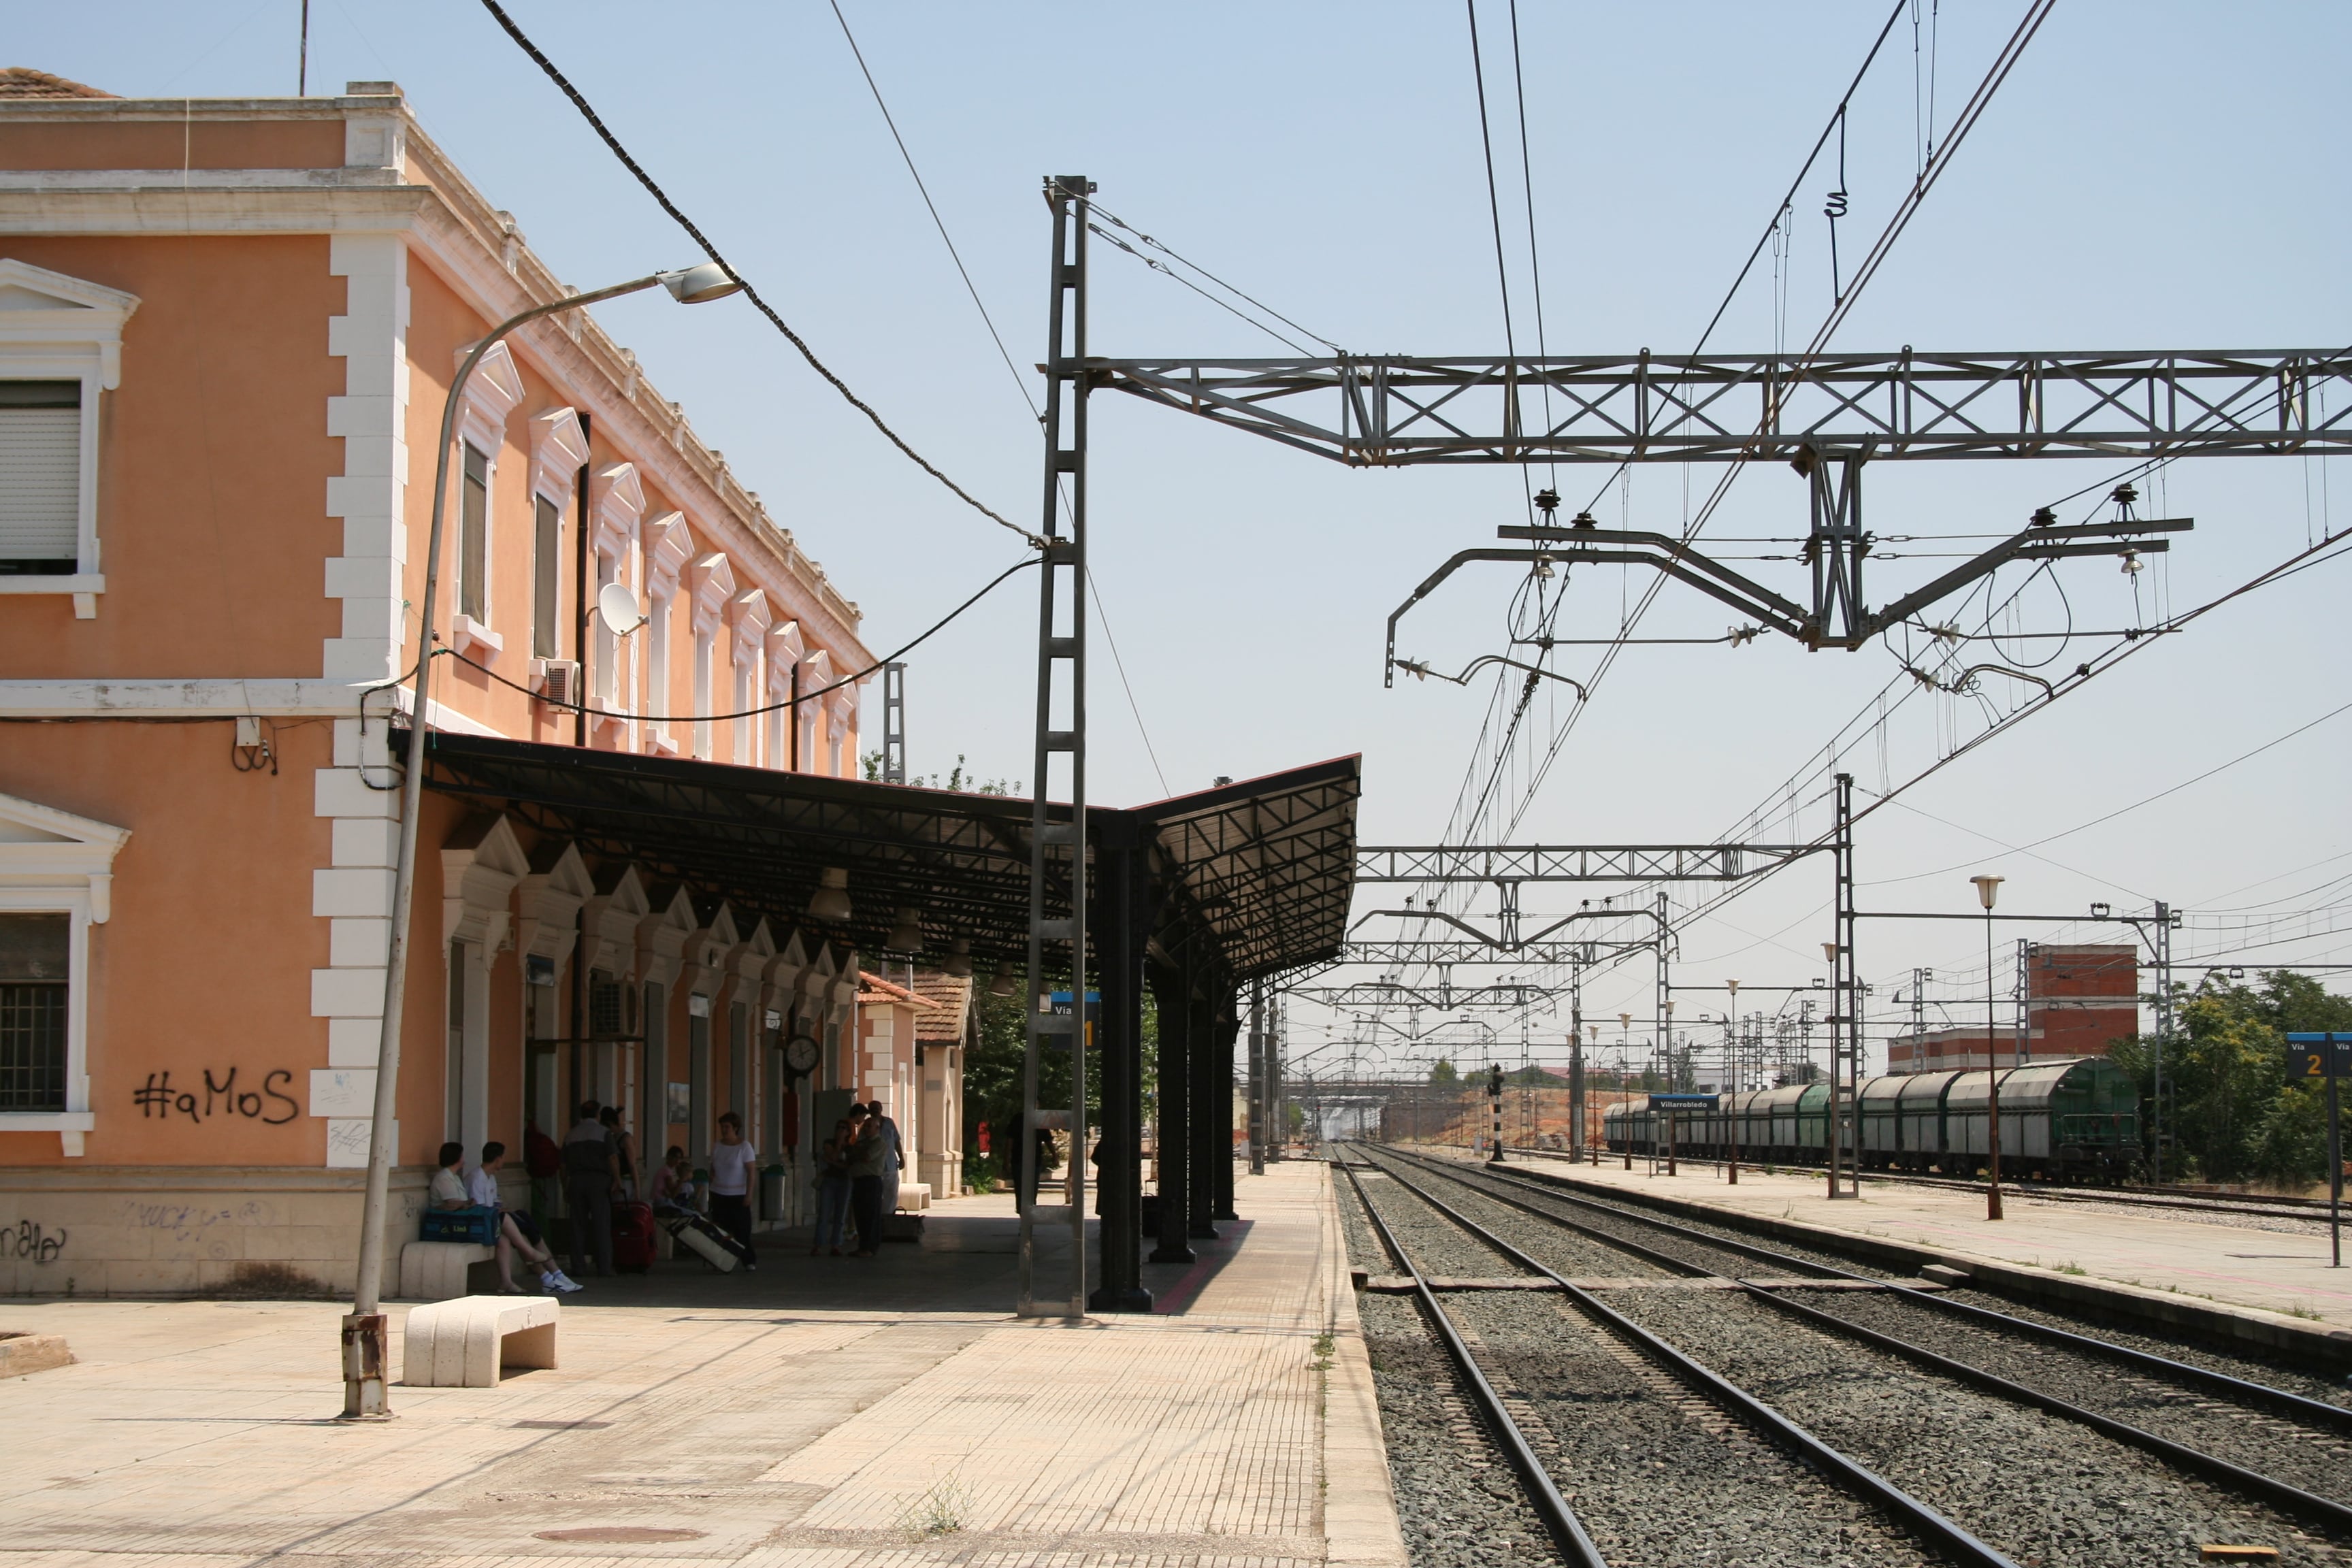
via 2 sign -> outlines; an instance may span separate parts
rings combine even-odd
[[[2287,1078],[2290,1081],[2352,1078],[2352,1033],[2296,1033],[2288,1034]]]

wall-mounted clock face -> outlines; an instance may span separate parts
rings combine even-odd
[[[817,1041],[806,1034],[799,1034],[793,1037],[785,1043],[784,1051],[787,1066],[797,1074],[805,1075],[813,1071],[820,1060],[821,1049]]]

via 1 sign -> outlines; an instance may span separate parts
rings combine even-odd
[[[2289,1033],[2286,1075],[2289,1081],[2352,1078],[2352,1033]]]

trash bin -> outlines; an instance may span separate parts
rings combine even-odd
[[[785,1197],[786,1168],[781,1163],[768,1165],[761,1171],[759,1206],[760,1218],[772,1227],[782,1227],[785,1223]]]

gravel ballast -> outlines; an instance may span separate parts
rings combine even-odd
[[[1718,1291],[1625,1291],[1611,1304],[2024,1563],[2065,1566],[2160,1561],[2210,1542],[2275,1545],[2285,1561],[2336,1562],[2323,1527],[2288,1519],[2082,1426],[1976,1389],[1790,1316],[1742,1293]],[[2337,1479],[2352,1445],[2278,1416],[2199,1395],[2091,1352],[2056,1348],[1892,1295],[1820,1291],[1803,1302],[2326,1496],[2352,1492]],[[1560,1203],[1561,1212],[1721,1273],[1754,1275],[1773,1271],[1757,1260],[1642,1223],[1638,1211],[1607,1212]],[[1474,1169],[1451,1181],[1414,1173],[1447,1196],[1490,1182]],[[2265,1367],[2223,1367],[2264,1381]],[[1842,1258],[1822,1258],[1835,1268],[1867,1274]],[[1766,1244],[1797,1258],[1810,1249]],[[1524,1188],[1512,1194],[1550,1207]]]

